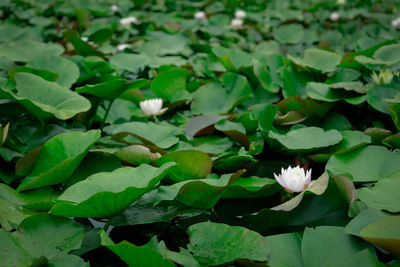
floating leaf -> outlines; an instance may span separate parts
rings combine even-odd
[[[218,179],[210,178],[185,181],[168,186],[161,186],[158,191],[155,201],[155,205],[161,204],[166,205],[176,202],[184,204],[193,207],[203,209],[211,209],[218,201],[222,196],[224,190],[238,178],[245,171],[241,170],[234,174],[223,175]]]
[[[355,182],[371,182],[379,180],[383,178],[389,177],[398,172],[400,172],[400,155],[394,151],[394,153],[381,146],[368,146],[343,154],[335,155],[330,158],[325,168],[334,176],[339,175],[349,176]]]
[[[119,213],[148,191],[152,189],[156,184],[162,180],[174,163],[163,165],[160,169],[143,164],[136,168],[127,167],[121,168],[109,173],[97,173],[82,181],[77,183],[66,189],[56,202],[50,211],[51,214],[70,217],[93,217],[97,218],[110,217]]]
[[[315,127],[306,127],[289,131],[287,134],[281,134],[269,131],[268,137],[273,139],[279,142],[284,148],[284,150],[291,152],[308,152],[322,148],[337,144],[343,139],[342,135],[337,130],[331,130],[325,131],[321,128]]]
[[[20,185],[17,190],[22,191],[61,183],[67,180],[72,174],[86,155],[89,150],[100,137],[100,130],[91,130],[85,133],[79,132],[62,133],[48,140],[43,147],[38,153],[34,162],[32,172],[27,177],[22,180]]]
[[[187,231],[190,239],[190,244],[188,245],[188,249],[197,261],[202,265],[209,266],[220,265],[226,263],[230,263],[238,259],[248,259],[254,261],[267,261],[271,252],[267,239],[256,232],[251,231],[243,227],[208,222],[204,222],[190,226]],[[230,246],[226,246],[226,244],[230,244]]]
[[[66,255],[71,250],[79,248],[82,242],[83,236],[83,227],[77,223],[70,219],[44,214],[27,217],[19,226],[18,231],[12,233],[8,233],[3,230],[0,230],[1,241],[0,242],[2,249],[0,252],[0,257],[4,266],[28,266],[43,257],[44,260],[54,258],[58,256]]]
[[[91,105],[89,101],[83,97],[65,87],[53,82],[49,82],[35,75],[28,73],[17,73],[15,77],[17,85],[17,93],[3,87],[0,87],[0,89],[9,96],[17,101],[24,106],[38,118],[43,120],[54,116],[59,119],[64,120],[71,118],[80,112],[84,112],[90,109]]]
[[[205,177],[212,172],[211,171],[213,163],[209,156],[203,152],[195,150],[182,150],[169,153],[165,155],[154,161],[154,162],[158,167],[168,162],[176,162],[176,166],[172,167],[168,175],[168,179],[170,182],[177,183],[183,181],[196,179],[200,179]]]
[[[373,188],[369,188],[365,187],[357,190],[357,197],[362,201],[366,203],[369,207],[377,209],[381,209],[389,211],[395,213],[400,211],[400,197],[398,193],[400,189],[400,172],[392,177],[380,180],[375,184]]]
[[[295,64],[313,69],[323,72],[332,72],[336,70],[336,66],[340,63],[342,57],[335,53],[324,50],[313,48],[304,50],[304,57],[301,59],[295,58],[288,56]]]

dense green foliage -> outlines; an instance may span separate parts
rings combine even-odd
[[[400,1],[246,0],[173,1],[169,0],[92,0],[88,1],[36,0],[0,0],[0,266],[171,266],[270,266],[275,267],[400,266],[400,42]],[[299,166],[312,171],[312,178],[291,186],[284,173],[289,166]],[[288,169],[293,175],[302,176],[296,170]]]

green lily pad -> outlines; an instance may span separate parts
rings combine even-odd
[[[335,53],[324,50],[313,48],[304,50],[304,57],[301,59],[297,58],[289,57],[295,64],[317,70],[323,72],[331,72],[335,71],[337,66],[340,62],[342,57]]]
[[[47,141],[43,147],[38,153],[33,164],[32,172],[25,178],[21,182],[17,190],[22,191],[61,183],[67,180],[72,174],[86,155],[89,150],[100,137],[100,130],[91,130],[85,133],[79,132],[72,132],[60,134]]]
[[[109,134],[118,134],[124,136],[120,138],[122,138],[129,134],[134,136],[137,142],[142,142],[146,144],[150,144],[155,145],[162,148],[168,148],[176,144],[179,140],[175,135],[175,130],[170,127],[149,122],[150,123],[140,122],[126,122],[128,123],[110,125],[104,128],[104,131]]]
[[[69,88],[73,85],[78,78],[80,74],[78,66],[72,61],[64,57],[58,56],[47,56],[43,57],[38,57],[31,60],[25,66],[29,67],[51,71],[57,73],[58,75],[56,82],[62,86]]]
[[[62,120],[66,120],[81,112],[84,112],[90,109],[91,105],[87,99],[54,82],[47,81],[38,76],[28,73],[17,73],[15,77],[17,85],[16,90],[18,91],[14,92],[4,87],[0,87],[0,88],[5,94],[14,99],[24,106],[38,118],[42,120],[52,117],[55,117]]]
[[[301,249],[301,239],[298,233],[288,233],[287,234],[283,234],[267,236],[266,239],[271,249],[271,255],[268,261],[268,265],[272,267],[284,267],[282,266],[288,267],[290,266],[295,267],[299,267],[303,266],[302,260]]]
[[[400,197],[398,193],[400,189],[400,172],[392,177],[380,180],[375,184],[373,188],[366,188],[368,187],[361,188],[356,191],[358,198],[372,208],[386,210],[395,213],[400,211]]]
[[[242,227],[209,222],[205,222],[191,225],[187,231],[190,241],[188,249],[195,259],[202,265],[209,266],[220,265],[226,263],[230,263],[238,259],[246,259],[263,262],[267,261],[271,253],[271,250],[266,238],[257,233]],[[226,244],[230,244],[230,246],[226,246]]]
[[[342,100],[354,105],[362,103],[367,99],[367,95],[361,95],[355,92],[337,89],[332,89],[328,84],[313,82],[309,82],[306,87],[306,91],[308,96],[313,99],[321,101],[330,102],[334,102]]]
[[[400,88],[399,86],[391,85],[376,85],[369,90],[367,96],[367,100],[370,105],[377,110],[381,112],[386,114],[390,114],[389,106],[392,104],[396,104],[400,103]]]
[[[61,45],[53,43],[43,43],[34,41],[22,40],[24,41],[12,42],[8,42],[0,44],[0,57],[4,57],[13,61],[27,62],[36,58],[40,58],[48,56],[57,56],[63,53],[65,51]]]
[[[114,100],[121,94],[126,90],[128,89],[127,84],[127,82],[123,80],[111,80],[106,82],[93,85],[86,85],[82,87],[77,88],[75,92],[81,93],[85,93],[96,96],[100,98],[102,98],[107,99],[111,101]]]
[[[360,213],[347,225],[345,229],[346,233],[347,233],[361,237],[365,240],[381,247],[388,251],[389,251],[398,256],[400,256],[400,237],[399,233],[400,217],[399,215],[390,215],[377,210],[370,209],[366,209]]]
[[[158,191],[155,200],[155,205],[161,204],[162,205],[167,205],[175,203],[181,203],[187,206],[203,209],[210,209],[215,206],[215,205],[222,196],[225,189],[237,179],[244,172],[243,170],[233,174],[222,175],[220,179],[210,178],[185,181],[168,186],[161,186]]]
[[[285,44],[296,44],[303,40],[304,36],[304,29],[302,25],[298,24],[286,24],[288,25],[283,25],[277,28],[274,33],[274,38],[278,41]]]
[[[151,86],[151,90],[156,94],[164,99],[169,100],[174,94],[178,92],[186,89],[186,82],[190,74],[191,73],[183,69],[173,68],[175,69],[167,70],[162,72],[152,81]]]
[[[363,133],[364,132],[356,131],[345,130],[340,132],[344,139],[338,144],[328,148],[322,150],[313,155],[311,155],[308,157],[316,161],[328,161],[331,156],[334,155],[346,153],[353,150],[371,143],[371,137]]]
[[[376,266],[378,262],[374,253],[370,251],[370,246],[366,243],[352,236],[345,233],[343,227],[333,226],[320,226],[315,228],[306,228],[304,232],[301,247],[303,258],[304,266],[308,266],[312,267],[323,266],[331,267],[338,266],[344,266],[349,267],[359,263],[358,261],[362,260],[364,266]]]
[[[154,161],[155,166],[160,166],[168,162],[176,162],[176,166],[172,167],[167,177],[167,180],[173,183],[181,182],[187,180],[200,179],[205,177],[212,172],[211,171],[213,163],[209,156],[205,153],[197,150],[180,150],[182,151],[177,151],[166,154]]]
[[[186,123],[185,132],[189,137],[193,137],[197,136],[202,135],[207,132],[208,129],[216,123],[224,119],[228,118],[228,116],[226,116],[210,114],[211,115],[207,115],[197,116],[192,118]]]
[[[100,233],[102,245],[106,247],[112,251],[120,257],[127,265],[132,266],[150,266],[171,267],[175,267],[176,265],[168,259],[164,259],[160,253],[154,249],[146,245],[142,246],[136,246],[132,244],[127,241],[123,241],[117,244],[115,244],[107,234],[103,230]]]
[[[306,127],[303,128],[292,130],[285,134],[281,134],[269,131],[268,137],[273,139],[280,143],[285,151],[292,152],[308,152],[333,145],[338,144],[343,138],[339,131],[333,130],[324,131],[322,128],[314,127]]]
[[[392,152],[381,146],[366,146],[344,154],[335,155],[330,158],[325,168],[334,176],[339,175],[349,176],[355,182],[370,182],[377,181],[381,179],[389,177],[398,172],[400,172],[400,155],[396,151]]]
[[[29,266],[37,261],[55,258],[55,257],[65,255],[72,250],[80,247],[83,239],[83,227],[79,224],[70,219],[44,214],[27,217],[19,226],[18,231],[12,233],[8,233],[1,229],[0,232],[1,239],[0,243],[2,248],[0,255],[2,262],[5,266]]]
[[[174,164],[171,163],[163,165],[160,169],[143,164],[136,168],[127,167],[121,168],[109,173],[98,173],[91,176],[85,180],[77,183],[66,189],[53,206],[50,212],[51,214],[70,217],[93,217],[97,218],[110,217],[119,213],[152,188],[163,179],[169,170]]]

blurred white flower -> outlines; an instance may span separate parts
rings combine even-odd
[[[168,109],[166,108],[162,109],[163,102],[161,98],[153,98],[155,99],[151,99],[143,101],[140,102],[140,107],[144,115],[149,116],[151,115],[152,116],[160,115],[166,111]]]
[[[120,22],[121,25],[125,27],[130,25],[131,23],[138,24],[139,21],[138,21],[136,17],[132,16],[129,17],[121,18],[119,22]]]
[[[112,5],[111,8],[111,10],[115,12],[119,10],[119,7],[116,5]]]
[[[118,44],[117,46],[117,50],[120,51],[122,51],[126,49],[126,48],[130,48],[132,46],[129,44]]]
[[[400,23],[400,16],[399,18],[395,18],[397,19],[391,21],[391,23],[392,27],[397,28],[399,27]]]
[[[234,14],[235,16],[235,18],[240,19],[244,19],[246,16],[246,12],[243,10],[236,10]]]
[[[236,27],[241,27],[243,25],[243,21],[244,20],[240,19],[234,18],[236,19],[232,19],[231,24],[231,26]]]
[[[206,15],[205,12],[201,11],[199,11],[195,13],[194,16],[195,19],[206,19]]]
[[[389,84],[392,82],[394,75],[389,69],[384,70],[386,71],[380,70],[379,74],[378,74],[375,72],[373,72],[371,77],[377,85],[378,84]]]
[[[88,40],[88,37],[84,36],[83,35],[80,39],[85,42],[89,41]]]
[[[337,4],[341,5],[346,3],[346,0],[337,0]]]
[[[298,166],[297,165],[294,169],[289,166],[286,170],[282,168],[280,172],[282,173],[277,176],[274,172],[274,176],[278,183],[283,187],[290,193],[297,192],[301,192],[303,191],[310,185],[311,181],[311,169],[307,172],[302,168]]]
[[[340,16],[339,13],[335,12],[334,12],[330,14],[330,20],[335,22],[339,20]]]

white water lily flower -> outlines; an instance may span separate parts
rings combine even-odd
[[[236,18],[231,21],[231,26],[236,27],[241,27],[243,25],[243,21],[242,19],[238,19]]]
[[[247,15],[245,11],[243,10],[236,10],[234,14],[235,16],[235,18],[240,19],[244,19],[246,16]]]
[[[83,35],[80,39],[85,42],[88,42],[88,37],[84,36]]]
[[[335,12],[334,12],[330,14],[330,20],[335,22],[339,20],[340,16],[339,13]]]
[[[143,101],[140,102],[140,107],[144,115],[149,116],[153,116],[160,115],[166,111],[168,109],[166,108],[162,109],[163,102],[161,98],[153,98],[155,99],[151,99]]]
[[[194,16],[195,19],[206,19],[206,13],[202,11],[199,11],[195,13]]]
[[[115,12],[119,10],[119,7],[116,5],[112,5],[111,8],[111,10]]]
[[[122,26],[128,26],[132,23],[138,24],[138,22],[139,22],[137,18],[133,16],[128,17],[122,18],[121,17],[120,21],[119,21]]]
[[[391,23],[392,27],[397,28],[398,28],[398,27],[400,24],[400,16],[399,18],[395,18],[397,19],[391,21]]]
[[[126,48],[130,48],[132,46],[129,44],[118,44],[117,46],[117,50],[120,51],[122,51],[126,49]]]
[[[282,168],[280,172],[282,173],[277,176],[274,172],[274,176],[278,183],[283,187],[290,193],[297,192],[301,192],[303,191],[310,185],[311,181],[311,169],[307,172],[302,168],[298,166],[297,165],[294,169],[289,166],[286,170]]]

